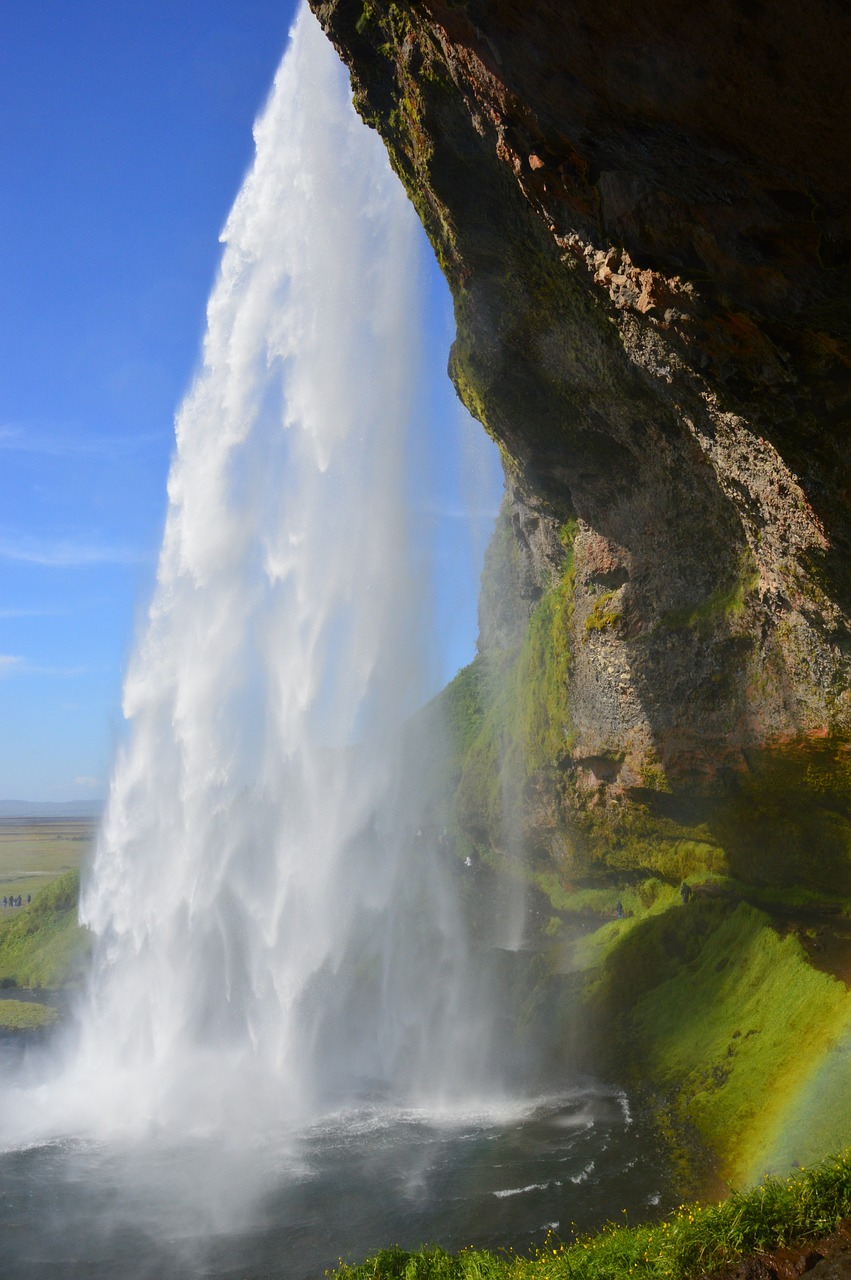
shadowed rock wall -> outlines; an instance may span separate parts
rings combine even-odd
[[[310,0],[351,71],[357,107],[383,138],[434,245],[454,296],[457,331],[450,369],[460,396],[502,447],[517,554],[510,575],[520,603],[515,611],[483,607],[481,644],[507,653],[518,642],[515,622],[560,592],[540,652],[556,652],[563,696],[543,698],[550,760],[529,763],[523,792],[529,839],[568,874],[579,853],[646,862],[647,840],[696,837],[704,849],[720,849],[730,869],[850,888],[851,808],[846,740],[851,736],[851,442],[851,307],[848,296],[851,81],[846,68],[851,14],[844,4],[712,0],[699,8],[674,0],[511,3],[489,0]]]

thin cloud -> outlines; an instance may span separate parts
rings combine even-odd
[[[79,776],[74,778],[74,786],[80,788],[93,789],[101,787],[101,781],[99,778],[90,776]]]
[[[47,434],[41,435],[22,428],[5,425],[0,427],[0,450],[59,458],[72,456],[114,459],[134,454],[152,445],[164,445],[170,441],[163,433],[147,433],[131,436],[109,436],[89,437],[72,435],[52,436]]]
[[[44,665],[33,663],[21,655],[8,655],[0,654],[0,678],[7,678],[13,676],[43,676],[55,678],[75,678],[88,673],[89,668],[84,665],[65,667]]]
[[[61,540],[50,542],[24,537],[13,538],[0,536],[0,559],[56,568],[82,567],[107,564],[128,565],[143,563],[148,557],[136,549],[121,546]]]

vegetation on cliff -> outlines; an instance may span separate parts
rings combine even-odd
[[[38,1030],[51,1026],[58,1020],[58,1011],[51,1006],[30,1000],[0,999],[0,1026],[4,1031],[27,1032]]]
[[[450,749],[441,757],[444,819],[459,854],[526,883],[548,921],[539,941],[538,978],[575,1056],[577,1039],[569,1024],[581,1024],[586,1065],[628,1078],[649,1093],[685,1187],[697,1193],[717,1176],[741,1188],[765,1172],[816,1159],[840,1141],[851,1141],[851,1101],[840,1083],[851,1034],[849,887],[848,755],[843,745],[824,738],[778,745],[753,756],[750,771],[712,800],[681,796],[653,775],[622,806],[612,805],[605,773],[618,763],[599,758],[585,781],[572,758],[571,688],[575,525],[564,527],[562,569],[507,646],[485,651],[451,683],[434,705],[444,718]],[[498,528],[483,585],[483,600],[497,598],[511,564],[511,548]],[[684,906],[679,888],[685,880],[693,896]],[[833,938],[834,956],[819,950]]]
[[[503,506],[486,560],[480,603],[481,653],[470,667],[458,675],[439,700],[449,726],[453,752],[452,778],[446,777],[456,835],[494,865],[521,858],[525,874],[551,895],[572,889],[578,877],[657,875],[678,882],[690,875],[723,874],[750,885],[843,896],[851,894],[851,747],[831,735],[798,735],[753,748],[707,788],[688,777],[671,776],[658,759],[645,755],[639,777],[631,776],[625,762],[629,747],[583,756],[577,746],[583,709],[576,696],[577,666],[589,664],[581,649],[588,639],[625,626],[621,594],[609,588],[598,591],[588,608],[577,603],[575,546],[582,530],[574,519],[557,528],[559,562],[550,561],[547,585],[524,603],[519,594],[523,571],[508,508]],[[743,609],[749,569],[712,603],[712,614],[727,617]],[[676,618],[676,626],[708,626],[709,604],[695,618]],[[630,676],[621,670],[621,699],[628,696]]]
[[[571,748],[572,730],[568,697],[571,656],[569,624],[573,598],[572,540],[576,527],[568,522],[561,531],[563,554],[560,571],[550,590],[545,593],[507,647],[481,653],[441,694],[435,705],[447,731],[450,765],[444,781],[449,784],[450,819],[457,841],[494,866],[506,866],[527,840],[528,791],[535,788],[537,772],[555,770]],[[490,558],[494,597],[501,597],[499,582],[512,546],[505,536],[506,521],[503,513],[493,540],[501,544],[501,556]]]

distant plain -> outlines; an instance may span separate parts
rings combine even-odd
[[[0,898],[21,895],[25,903],[28,894],[34,896],[60,875],[79,869],[93,842],[97,824],[92,818],[0,818]],[[5,908],[6,914],[12,914],[16,909]]]

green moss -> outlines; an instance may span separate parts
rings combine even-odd
[[[641,786],[612,802],[605,785],[589,786],[588,777],[576,771],[571,756],[575,736],[570,699],[574,621],[573,524],[564,526],[565,559],[559,579],[541,599],[519,641],[509,650],[487,660],[487,679],[479,683],[476,724],[459,751],[453,825],[487,858],[496,863],[508,845],[524,852],[525,875],[533,877],[546,870],[551,901],[554,887],[603,870],[655,874],[672,881],[708,874],[732,876],[742,883],[776,889],[851,897],[851,745],[842,738],[803,736],[751,751],[705,789],[667,777],[658,760],[646,759]],[[711,612],[730,617],[745,601],[750,579],[744,573],[734,587],[711,598]],[[592,629],[609,625],[611,593],[600,596],[591,615]],[[499,529],[501,563],[509,563],[513,536],[507,512]],[[612,756],[612,775],[621,761]]]
[[[624,910],[627,914],[624,918],[611,921],[593,933],[581,937],[572,945],[570,957],[571,967],[590,971],[605,965],[610,957],[622,951],[628,937],[649,919],[670,909],[678,900],[677,890],[672,886],[657,882],[648,882],[655,885],[656,891],[649,900],[639,898],[639,903],[635,904],[631,894],[625,894]],[[592,998],[597,986],[591,985],[588,996]]]
[[[575,587],[574,542],[578,525],[573,519],[563,524],[559,534],[564,551],[560,577],[551,590],[544,595],[532,615],[519,655],[515,675],[513,708],[520,734],[518,766],[526,777],[542,768],[556,767],[571,748],[575,735],[569,707],[569,679],[572,662],[571,630]]]
[[[37,1002],[18,1000],[0,999],[0,1028],[8,1030],[30,1030],[43,1028],[54,1024],[59,1016],[54,1008]]]
[[[647,757],[642,764],[641,771],[642,782],[645,788],[661,793],[669,793],[673,790],[664,770],[658,760],[654,760]]]
[[[718,845],[704,840],[686,838],[660,839],[650,846],[642,860],[644,866],[678,882],[694,877],[703,879],[709,874],[725,875],[729,868],[726,851]]]
[[[574,576],[572,562],[558,585],[543,598],[533,614],[519,657],[516,675],[516,699],[526,774],[554,765],[570,750],[575,736],[569,708],[569,676],[572,660],[570,632],[574,597]]]
[[[399,55],[400,47],[408,35],[416,31],[412,13],[403,5],[392,2],[388,4],[371,0],[362,0],[359,14],[354,23],[354,29],[359,36],[368,37],[381,55],[395,63]]]
[[[565,886],[550,872],[537,872],[533,881],[547,896],[554,907],[561,912],[572,914],[614,916],[619,901],[625,912],[631,915],[641,913],[656,901],[664,883],[652,877],[634,884],[623,881],[589,885]]]
[[[369,0],[364,0],[360,14],[356,21],[355,28],[359,35],[364,35],[375,20],[375,11],[373,6]]]
[[[569,769],[558,780],[558,799],[567,844],[581,855],[585,869],[653,872],[674,880],[702,874],[730,875],[742,883],[794,893],[851,898],[851,746],[840,738],[805,736],[747,752],[747,767],[717,779],[713,793],[676,789],[669,781],[630,792],[628,803],[601,803],[596,791],[581,786]],[[578,867],[565,866],[565,874],[581,874]],[[659,783],[651,767],[646,783]]]
[[[773,1140],[769,1140],[762,1165],[772,1170],[783,1171],[802,1161],[809,1163],[836,1144],[836,1134],[848,1130],[849,1091],[848,1064],[851,1051],[851,1030],[847,1029],[821,1058],[811,1064],[794,1095],[776,1108]]]
[[[80,873],[73,871],[55,880],[36,897],[31,905],[18,911],[0,925],[0,979],[24,988],[51,988],[63,986],[77,978],[87,947],[87,932],[78,925],[77,914]]]
[[[779,937],[765,914],[749,906],[694,900],[686,906],[670,906],[597,943],[604,960],[590,993],[627,1022],[628,1053],[641,1072],[665,1098],[674,1127],[685,1134],[693,1130],[720,1159],[723,1174],[739,1186],[758,1176],[770,1164],[778,1130],[787,1134],[786,1152],[799,1161],[821,1154],[813,1125],[815,1111],[827,1123],[827,1110],[810,1107],[808,1124],[795,1124],[795,1108],[809,1078],[827,1062],[836,1062],[851,1031],[851,997],[843,984],[811,967],[796,937]],[[851,1096],[840,1104],[833,1095],[825,1099],[836,1141],[851,1141]]]
[[[492,438],[496,437],[494,431],[489,427],[485,393],[479,385],[479,380],[473,375],[473,364],[470,358],[464,359],[465,347],[457,336],[450,355],[449,373],[460,400],[472,416],[478,420]]]
[[[433,246],[440,265],[450,281],[457,277],[456,233],[447,206],[438,196],[434,165],[434,140],[446,129],[445,113],[460,115],[461,107],[451,90],[451,78],[435,48],[428,27],[421,14],[406,5],[375,0],[366,0],[341,22],[341,13],[336,14],[341,35],[357,49],[357,61],[362,74],[353,76],[353,104],[366,123],[382,135],[392,167],[401,180]]]
[[[586,632],[601,631],[616,628],[622,619],[622,612],[620,608],[612,606],[612,601],[617,597],[617,592],[609,591],[601,594],[596,598],[585,620],[584,625]]]

